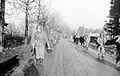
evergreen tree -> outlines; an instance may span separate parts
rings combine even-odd
[[[109,18],[110,18],[108,23],[105,24],[104,29],[107,33],[113,36],[120,35],[120,27],[119,23],[120,13],[120,0],[111,0],[110,5],[111,3],[111,8],[109,12],[111,12],[109,14]]]

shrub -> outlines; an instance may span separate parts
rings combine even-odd
[[[5,33],[4,42],[4,47],[7,48],[11,48],[19,46],[24,44],[24,37],[23,37],[19,35],[6,34]]]

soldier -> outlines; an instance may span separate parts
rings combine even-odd
[[[85,40],[86,44],[86,50],[88,50],[88,46],[90,42],[90,36],[88,34]]]
[[[104,45],[104,38],[102,33],[101,33],[97,40],[98,45],[99,43],[98,50],[98,58],[102,57],[103,59],[104,57],[104,51],[105,53]]]
[[[37,65],[39,62],[42,63],[44,58],[44,54],[46,42],[48,46],[49,49],[50,47],[49,42],[47,38],[47,36],[45,32],[41,26],[37,26],[35,31],[32,35],[31,43],[33,47],[34,49],[35,47],[35,57]]]

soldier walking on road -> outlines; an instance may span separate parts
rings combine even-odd
[[[32,35],[31,43],[33,47],[34,49],[35,47],[35,55],[37,65],[39,62],[42,63],[44,58],[45,46],[47,42],[48,48],[50,48],[49,42],[48,41],[47,36],[45,32],[41,26],[37,26],[35,31]]]
[[[103,33],[101,33],[97,40],[98,45],[99,43],[98,48],[98,58],[102,57],[103,59],[104,57],[105,50],[104,47],[104,40]]]
[[[88,34],[85,40],[86,46],[86,50],[88,50],[88,46],[90,42],[90,36]]]

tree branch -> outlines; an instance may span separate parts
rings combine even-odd
[[[30,1],[29,4],[30,4],[36,1],[34,0]]]

